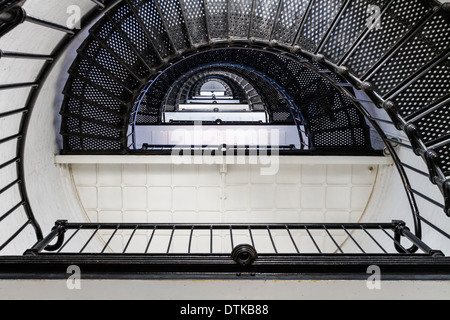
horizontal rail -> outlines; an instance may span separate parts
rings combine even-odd
[[[226,223],[220,224],[211,224],[207,223],[193,224],[186,223],[172,224],[152,224],[144,223],[140,224],[132,223],[124,223],[120,224],[114,223],[64,223],[65,230],[78,230],[81,226],[83,230],[96,230],[99,228],[103,230],[154,230],[155,228],[161,230],[172,230],[174,227],[178,230],[192,230],[193,227],[196,230],[222,230],[227,231],[231,229],[234,230],[247,230],[250,228],[253,230],[267,230],[267,228],[274,230],[286,230],[287,227],[292,230],[303,230],[306,228],[310,230],[325,230],[325,228],[329,230],[342,230],[343,227],[350,230],[355,229],[360,229],[362,225],[368,230],[377,230],[381,228],[390,230],[394,230],[399,226],[400,222],[394,222],[390,223],[366,223],[362,224],[356,223],[337,223],[319,224],[313,223],[291,224],[269,223],[245,224],[230,224]]]
[[[374,234],[380,231],[393,241],[393,247],[401,254],[413,254],[401,245],[401,237],[407,238],[426,254],[437,256],[440,252],[433,250],[408,230],[403,221],[394,221],[390,223],[328,223],[324,224],[310,223],[297,223],[285,224],[279,223],[231,224],[225,223],[215,224],[203,223],[199,224],[181,223],[177,224],[127,223],[70,223],[62,220],[57,222],[55,227],[50,234],[32,248],[26,251],[24,255],[38,255],[46,251],[50,252],[57,251],[61,255],[63,249],[82,231],[91,233],[88,240],[83,242],[81,250],[76,250],[75,254],[84,254],[89,245],[96,235],[101,236],[100,232],[111,231],[112,235],[107,236],[106,244],[99,254],[104,254],[114,237],[121,231],[127,231],[131,233],[121,253],[126,254],[137,232],[147,231],[147,237],[151,232],[151,236],[146,245],[146,249],[142,248],[142,253],[147,255],[157,232],[170,231],[170,238],[164,249],[165,254],[170,255],[176,232],[185,231],[190,233],[189,240],[185,239],[186,245],[186,254],[191,254],[192,250],[194,232],[209,232],[209,247],[204,254],[214,255],[215,232],[221,231],[225,234],[229,234],[229,245],[235,249],[242,246],[237,238],[236,232],[243,232],[249,236],[254,248],[255,242],[254,234],[258,231],[258,240],[262,236],[268,237],[267,243],[270,243],[271,250],[277,255],[284,252],[287,243],[283,243],[281,248],[275,237],[283,234],[297,254],[307,254],[300,245],[295,238],[299,232],[306,232],[317,251],[308,254],[324,255],[328,249],[320,247],[324,244],[319,244],[312,232],[320,231],[333,242],[337,251],[333,254],[349,254],[343,244],[335,238],[332,232],[345,232],[358,248],[357,253],[349,253],[366,255],[369,250],[364,250],[361,244],[356,239],[352,232],[363,232],[371,238],[384,253],[388,255],[388,250],[381,246],[379,241],[375,239]],[[64,242],[65,234],[70,231],[74,232],[68,240]],[[50,245],[56,239],[56,244]]]
[[[116,155],[111,156],[109,155],[57,155],[55,158],[55,164],[164,164],[173,163],[173,158],[169,156],[133,155],[128,155],[124,156]],[[361,156],[350,157],[348,156],[303,156],[299,157],[281,156],[279,158],[281,164],[330,164],[381,165],[392,165],[393,163],[392,158],[376,156],[371,157]]]

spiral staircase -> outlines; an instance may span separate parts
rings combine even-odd
[[[414,277],[423,274],[450,278],[449,259],[437,248],[430,248],[423,240],[422,225],[449,241],[450,234],[421,214],[417,201],[429,202],[441,209],[443,219],[450,215],[450,130],[448,125],[450,101],[450,5],[431,0],[259,0],[136,0],[108,1],[92,1],[98,6],[83,18],[83,26],[93,23],[70,68],[60,115],[62,119],[63,155],[117,156],[158,154],[150,148],[139,149],[136,144],[136,126],[163,126],[165,112],[177,111],[180,105],[198,95],[200,86],[210,79],[218,79],[242,102],[248,103],[254,112],[265,112],[269,124],[287,124],[296,126],[302,143],[300,148],[281,146],[279,151],[284,155],[297,156],[378,156],[384,153],[393,158],[409,201],[414,225],[409,228],[401,221],[379,224],[213,225],[184,225],[88,224],[59,221],[49,235],[44,237],[39,226],[39,217],[28,204],[23,155],[28,123],[41,86],[50,72],[53,62],[79,31],[27,16],[21,7],[25,1],[0,1],[0,31],[2,36],[23,22],[35,23],[67,34],[50,56],[0,51],[2,59],[38,59],[46,61],[35,82],[0,85],[0,90],[28,87],[32,89],[26,107],[0,114],[0,119],[21,113],[23,120],[18,132],[0,140],[0,145],[17,139],[17,155],[0,166],[0,170],[17,165],[17,179],[0,189],[0,195],[17,186],[21,200],[0,218],[0,222],[23,206],[28,220],[0,248],[4,249],[29,225],[34,227],[38,242],[21,257],[6,257],[0,260],[5,272],[30,274],[26,266],[34,268],[33,274],[57,274],[60,267],[74,261],[101,277],[101,269],[108,266],[113,274],[172,275],[187,272],[215,277],[244,271],[254,275],[298,275],[302,273],[356,276],[369,264],[381,265],[394,276],[402,272]],[[216,255],[212,252],[200,256],[188,254],[182,255],[104,255],[108,242],[102,252],[95,255],[84,255],[83,251],[64,253],[64,249],[80,230],[91,230],[93,234],[88,243],[100,229],[109,229],[114,234],[120,230],[145,230],[154,232],[159,228],[174,231],[201,229],[211,232],[211,249],[213,231],[231,232],[235,230],[267,230],[270,237],[273,230],[321,230],[331,235],[330,230],[343,229],[360,249],[358,253],[344,254],[339,245],[336,254],[302,255],[293,240],[297,255],[257,255],[252,246],[236,247],[230,255]],[[380,230],[391,237],[396,252],[375,255],[369,254],[357,243],[355,231],[371,235],[370,230]],[[441,192],[442,198],[437,202],[410,184],[410,172],[423,176]],[[400,157],[401,149],[409,150],[424,161],[428,170],[424,172]],[[374,138],[385,143],[382,148],[374,143]],[[402,240],[411,242],[411,248],[402,245]],[[408,140],[399,139],[401,130]]]

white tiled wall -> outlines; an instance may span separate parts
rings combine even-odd
[[[363,165],[282,165],[277,175],[262,176],[258,165],[228,165],[225,170],[218,165],[179,165],[163,164],[141,165],[102,165],[73,165],[72,170],[80,199],[91,221],[113,223],[123,222],[144,223],[274,223],[355,222],[360,220],[373,190],[379,166]],[[192,244],[192,252],[210,252],[209,231],[195,231]],[[231,252],[230,233],[215,231],[213,245],[215,252]],[[166,253],[171,232],[160,231],[154,235],[150,251]],[[144,252],[152,232],[138,232],[131,242],[127,252]],[[253,235],[255,244],[260,252],[274,252],[273,246],[266,231],[255,231]],[[189,238],[189,231],[177,230],[169,252],[184,252]],[[276,247],[288,252],[296,252],[287,232],[273,231]],[[316,252],[314,245],[306,232],[296,232],[293,236],[304,251]],[[118,233],[111,243],[112,251],[122,251],[128,240],[131,232]],[[321,247],[333,253],[336,249],[334,243],[322,233],[315,233],[315,238]],[[240,243],[252,243],[248,232],[234,232],[233,237],[234,246]],[[332,234],[340,244],[346,239],[346,233],[338,232]],[[104,233],[105,238],[112,233]]]

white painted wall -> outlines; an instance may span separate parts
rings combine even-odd
[[[74,179],[80,199],[92,222],[118,223],[308,223],[322,222],[337,223],[357,222],[361,220],[377,179],[378,166],[369,164],[319,165],[284,164],[282,160],[277,174],[267,176],[261,175],[261,165],[228,165],[225,169],[218,165],[131,164],[127,165],[115,164],[72,165]],[[287,232],[274,232],[274,238],[281,252],[295,253],[295,249]],[[216,252],[231,253],[229,232],[217,232],[214,241]],[[193,248],[200,252],[209,252],[209,232],[195,233]],[[303,252],[317,252],[306,232],[295,232],[294,237]],[[262,253],[274,251],[266,232],[256,232],[255,237],[258,251]],[[152,232],[137,233],[139,237],[132,241],[131,252],[144,252]],[[314,233],[317,242],[324,252],[334,253],[337,248],[324,232]],[[181,253],[186,251],[189,233],[177,232],[171,252]],[[111,245],[113,251],[121,252],[131,236],[131,232],[118,233]],[[166,252],[171,230],[159,234],[160,245],[152,245],[155,252]],[[236,233],[235,244],[252,242],[248,232]],[[342,243],[348,238],[344,231],[332,232],[338,243]],[[113,232],[103,232],[103,236],[108,240]]]

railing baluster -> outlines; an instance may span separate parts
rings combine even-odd
[[[352,233],[348,232],[347,228],[344,226],[342,226],[343,229],[349,237],[357,246],[362,252],[362,253],[366,254],[366,253],[356,240],[354,238],[351,234]]]
[[[106,250],[114,237],[118,231],[120,227],[120,226],[119,224],[111,236],[108,240],[103,249],[101,252],[103,254]]]
[[[19,208],[25,204],[26,203],[22,201],[22,202],[19,203],[6,212],[5,214],[0,217],[0,222],[2,222],[4,220]]]
[[[13,240],[17,238],[17,237],[26,227],[32,223],[32,222],[33,221],[29,220],[21,227],[5,242],[4,242],[2,246],[0,246],[0,252],[10,244]]]
[[[123,254],[125,254],[135,234],[139,226],[137,224],[133,231],[123,251]]]
[[[49,55],[44,55],[27,53],[17,52],[12,52],[4,51],[0,50],[0,59],[3,58],[18,59],[37,60],[41,60],[52,61],[54,60],[53,56]]]
[[[309,230],[307,226],[304,227],[313,243],[320,254],[322,254],[322,252],[316,242],[314,238]]]
[[[175,232],[175,228],[177,227],[173,226],[169,242],[167,250],[167,252],[165,253],[169,254],[170,252],[170,250],[172,243]]]
[[[210,229],[210,254],[214,253],[213,252],[213,227],[211,224]]]
[[[16,185],[20,184],[22,180],[18,179],[16,180],[4,187],[5,188],[0,189],[0,195],[4,193]]]
[[[364,232],[371,238],[382,251],[386,254],[388,254],[388,253],[379,243],[368,231],[363,225],[361,227]]]
[[[234,245],[233,232],[231,224],[229,227],[230,236],[231,246],[232,250],[234,247]]]
[[[300,254],[300,252],[294,239],[288,226],[286,224],[286,229],[293,244],[297,253]]]
[[[78,228],[72,235],[61,247],[58,251],[57,253],[61,253],[62,251],[68,244],[79,232],[79,231],[84,227],[80,225]]]
[[[53,29],[55,30],[64,32],[70,35],[74,35],[75,33],[75,31],[64,26],[60,25],[50,22],[46,21],[33,17],[27,15],[25,18],[25,21],[38,25]]]
[[[394,237],[387,232],[384,228],[380,226],[379,228],[390,238],[391,238],[398,247],[407,254],[412,254],[402,246]]]
[[[276,254],[278,254],[278,251],[273,238],[272,235],[270,228],[270,226],[267,226],[267,230],[271,241],[273,247]]]
[[[194,229],[194,226],[191,227],[191,228],[189,240],[188,249],[188,254],[192,253],[191,252],[192,241]]]
[[[335,240],[333,236],[331,234],[328,229],[324,224],[323,227],[324,228],[326,232],[329,236],[338,249],[342,254],[344,253],[340,246],[338,244]]]
[[[153,229],[153,231],[148,243],[145,251],[145,254],[147,254],[149,250],[150,246],[155,234],[156,230],[156,224]]]
[[[12,135],[2,139],[0,139],[0,144],[3,144],[10,141],[17,139],[21,139],[23,137],[22,134],[15,134],[13,135]]]
[[[255,247],[255,244],[253,236],[252,228],[250,225],[248,228],[250,237],[252,244],[253,247]]]
[[[79,254],[80,252],[80,254],[84,252],[84,251],[87,247],[94,237],[98,232],[100,230],[101,226],[99,225],[95,231],[93,233],[86,243],[80,251]]]
[[[440,208],[445,209],[445,205],[442,204],[435,200],[434,200],[420,192],[412,188],[410,188],[411,192],[425,200],[436,206]]]
[[[18,109],[2,113],[0,113],[0,118],[3,118],[18,114],[23,113],[21,114],[28,112],[28,109],[24,108],[19,108],[21,109]]]

